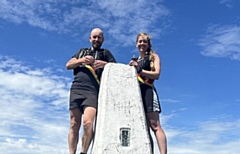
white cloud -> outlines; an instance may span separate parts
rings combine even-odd
[[[1,105],[0,112],[0,117],[1,121],[0,126],[0,143],[1,145],[0,150],[7,154],[50,153],[60,153],[64,154],[67,153],[67,144],[68,122],[69,117],[68,112],[68,84],[69,80],[65,77],[58,77],[47,69],[31,68],[20,61],[7,57],[0,56],[0,98]]]
[[[202,55],[212,57],[227,57],[234,60],[240,60],[240,26],[220,26],[222,27],[216,26],[210,26],[208,30],[206,36],[203,37],[200,41],[199,45],[203,47],[204,48],[202,52],[201,53]]]
[[[53,153],[64,154],[68,153],[67,137],[69,126],[68,103],[69,83],[69,79],[63,76],[54,74],[47,68],[43,69],[30,67],[23,62],[14,59],[10,57],[5,57],[0,55],[0,101],[1,105],[0,112],[0,117],[1,121],[0,126],[0,151],[4,151],[5,154],[28,154],[32,153],[41,154],[48,154]],[[229,154],[227,153],[236,154],[240,151],[239,143],[240,145],[240,131],[240,119],[232,120],[230,116],[222,116],[203,122],[200,121],[189,125],[191,127],[176,127],[171,121],[179,112],[174,113],[176,114],[166,115],[161,115],[161,123],[167,136],[168,144],[168,154],[201,154],[210,153]],[[155,144],[155,153],[159,153],[154,135],[152,133]],[[81,143],[79,143],[79,148]]]
[[[232,154],[236,154],[240,151],[240,147],[236,145],[240,145],[240,132],[239,134],[240,124],[239,126],[240,119],[235,121],[227,122],[222,122],[223,119],[218,119],[216,120],[211,120],[204,122],[200,122],[196,125],[192,124],[195,127],[187,128],[170,128],[166,129],[166,133],[168,138],[168,150],[170,154],[201,154],[210,153],[227,154],[231,153]]]
[[[0,2],[0,18],[19,24],[24,23],[28,23],[30,26],[37,27],[50,31],[56,31],[60,33],[70,33],[79,36],[89,35],[90,30],[92,27],[101,27],[111,38],[116,44],[127,45],[132,44],[137,34],[142,31],[150,33],[153,37],[161,34],[165,27],[163,24],[156,27],[155,24],[161,20],[164,23],[163,17],[168,16],[171,12],[161,4],[162,0],[155,0],[151,1],[137,0],[122,1],[122,0],[109,1],[101,0],[97,1],[95,0],[83,1],[77,0],[73,1],[61,0],[20,0],[16,1],[4,0]],[[89,32],[86,32],[86,28]]]
[[[161,102],[174,103],[179,103],[180,101],[179,100],[171,99],[161,99]]]
[[[219,3],[225,5],[230,8],[233,7],[233,1],[231,0],[220,0]]]

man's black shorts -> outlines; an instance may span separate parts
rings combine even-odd
[[[72,89],[70,90],[70,94],[69,109],[71,110],[77,108],[79,108],[82,113],[83,113],[84,106],[88,106],[93,107],[96,109],[97,109],[98,101],[98,96],[97,94],[90,91],[77,89]]]

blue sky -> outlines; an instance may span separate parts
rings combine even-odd
[[[114,55],[119,63],[127,64],[133,55],[139,55],[135,46],[136,34],[143,31],[149,33],[152,37],[152,47],[161,57],[162,70],[160,79],[156,83],[162,106],[161,122],[167,136],[169,154],[237,154],[240,150],[240,117],[239,113],[240,101],[240,0],[130,0],[126,1],[118,0],[111,1],[93,0],[84,1],[80,0],[0,0],[0,121],[0,150],[7,154],[50,154],[54,153],[63,154],[68,153],[67,138],[69,126],[68,103],[69,88],[73,77],[72,72],[65,69],[65,64],[80,47],[91,47],[88,38],[91,28],[98,27],[104,30],[105,37],[104,48],[108,48]]]

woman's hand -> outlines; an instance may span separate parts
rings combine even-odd
[[[138,67],[138,63],[136,61],[132,60],[129,62],[130,67],[131,66],[133,66]]]
[[[135,67],[138,74],[140,74],[142,72],[142,68],[137,65],[139,64],[135,61],[133,60],[132,59],[129,63],[130,66],[134,66]]]

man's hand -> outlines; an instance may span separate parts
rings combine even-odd
[[[95,59],[91,56],[88,55],[84,57],[85,59],[85,63],[88,65],[90,65],[94,63]]]
[[[100,68],[104,68],[104,67],[107,63],[107,62],[100,60],[95,60],[94,64],[93,65],[96,69]]]

